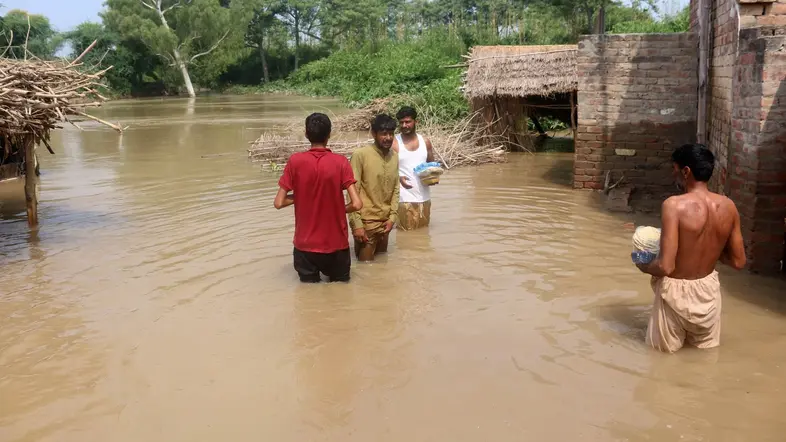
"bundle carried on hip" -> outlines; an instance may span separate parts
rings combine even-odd
[[[423,184],[427,185],[431,185],[438,184],[440,175],[444,173],[444,171],[439,162],[428,162],[426,163],[422,163],[414,168],[414,172],[420,179]]]
[[[635,231],[632,239],[634,249],[631,255],[633,262],[637,264],[646,264],[652,261],[658,256],[660,249],[660,245],[661,229],[649,226],[638,226]]]

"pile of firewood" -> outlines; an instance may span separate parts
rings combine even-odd
[[[477,115],[471,115],[456,124],[446,127],[426,122],[418,127],[418,132],[430,138],[434,149],[435,159],[443,164],[446,170],[462,166],[504,162],[507,158],[503,138],[491,135],[486,125],[477,123],[479,119]],[[250,160],[263,163],[263,167],[279,171],[293,153],[309,149],[309,143],[303,138],[295,138],[266,133],[254,142],[248,152]],[[360,147],[373,143],[372,139],[359,135],[360,130],[356,129],[354,138],[341,132],[330,140],[328,147],[334,152],[350,157],[353,152]],[[302,130],[291,132],[302,134]],[[372,120],[373,114],[368,120]]]
[[[0,137],[4,138],[6,151],[21,138],[32,140],[34,144],[42,143],[48,147],[50,130],[60,127],[60,123],[70,121],[69,116],[78,116],[94,120],[118,130],[123,130],[112,124],[91,116],[84,112],[85,108],[99,105],[107,99],[99,93],[100,79],[108,69],[92,73],[81,70],[79,64],[59,61],[51,62],[34,59],[23,60],[0,58]]]

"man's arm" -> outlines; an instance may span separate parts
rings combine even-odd
[[[389,224],[389,232],[392,228],[398,221],[398,208],[400,196],[400,180],[395,180],[393,192],[390,204],[390,212],[388,220]],[[395,173],[398,174],[398,172]]]
[[[356,151],[352,155],[350,159],[350,163],[353,174],[357,184],[352,186],[357,192],[359,199],[359,193],[362,188],[362,159],[360,154]],[[365,228],[359,210],[349,213],[350,228],[353,230]],[[351,193],[350,195],[350,201],[351,199]]]
[[[362,200],[361,200],[355,184],[351,184],[347,189],[348,195],[349,193],[350,203],[346,205],[346,213],[350,214],[358,211],[362,209],[363,205]]]
[[[746,264],[746,259],[744,247],[744,243],[741,231],[740,220],[740,216],[738,210],[733,205],[734,214],[732,231],[722,254],[720,258],[721,262],[738,270],[744,268]]]
[[[294,204],[294,196],[287,193],[293,189],[293,167],[290,162],[287,162],[282,175],[279,181],[279,189],[274,200],[274,206],[277,210],[288,206]]]
[[[670,275],[674,272],[676,265],[676,258],[679,241],[679,215],[677,202],[674,198],[669,198],[662,204],[662,224],[660,244],[660,250],[657,258],[648,264],[641,264],[637,265],[642,272],[658,277],[666,277]]]
[[[295,202],[293,196],[288,194],[288,191],[284,188],[279,188],[279,189],[274,200],[274,207],[277,209],[281,209],[291,205]]]
[[[434,162],[435,160],[435,156],[433,147],[430,139],[426,137],[427,158],[427,162]]]

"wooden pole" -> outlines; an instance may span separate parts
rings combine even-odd
[[[69,64],[69,66],[72,66],[79,62],[88,52],[90,52],[97,43],[97,40],[94,40],[80,55]]]
[[[535,115],[528,111],[528,115],[533,124],[540,135],[546,135],[545,131],[539,122],[539,121],[536,115]]]
[[[698,143],[706,144],[707,124],[707,94],[709,63],[709,54],[710,14],[711,0],[699,0],[698,5],[699,57],[698,76],[698,103],[696,139]]]
[[[32,136],[25,137],[25,194],[28,223],[31,228],[37,227],[38,223],[36,182],[37,178],[35,171],[35,142]]]
[[[574,96],[574,92],[570,91],[570,116],[571,128],[573,133],[574,149],[576,144],[577,138],[577,125],[575,119],[575,114],[574,112],[576,108],[575,103]]]

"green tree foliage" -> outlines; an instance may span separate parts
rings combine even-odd
[[[87,67],[103,68],[112,65],[106,80],[115,92],[125,95],[170,94],[183,90],[192,95],[199,89],[236,90],[243,85],[265,90],[289,89],[308,94],[338,96],[350,104],[361,105],[377,98],[395,96],[429,109],[433,117],[443,121],[458,118],[467,112],[467,103],[459,91],[461,70],[445,68],[462,62],[461,56],[473,45],[516,44],[570,44],[602,23],[610,32],[678,32],[687,30],[689,16],[687,9],[676,15],[657,18],[655,0],[442,0],[106,0],[101,23],[85,23],[59,37],[44,17],[32,16],[29,50],[43,57],[52,57],[61,38],[70,41],[75,58],[96,39],[97,44],[83,61]],[[7,56],[19,56],[20,38],[27,30],[27,14],[13,10],[3,17],[3,35],[15,34]]]
[[[688,6],[674,16],[667,16],[660,20],[655,20],[650,16],[637,18],[636,20],[622,21],[612,26],[611,32],[616,34],[627,33],[664,33],[687,32],[690,24],[690,11]]]
[[[238,50],[229,47],[240,42],[242,37],[238,27],[233,22],[231,8],[226,8],[217,0],[107,0],[106,5],[107,9],[102,18],[108,29],[119,34],[123,39],[133,39],[141,42],[154,54],[163,60],[174,71],[179,72],[183,83],[189,95],[194,97],[195,91],[192,82],[190,69],[194,68],[201,83],[209,83],[220,75],[235,59]],[[221,45],[223,50],[217,50]]]
[[[2,34],[0,34],[0,51],[9,48],[5,53],[6,57],[21,59],[25,58],[25,46],[29,54],[42,59],[52,59],[62,43],[62,41],[52,27],[48,18],[42,15],[30,14],[21,10],[11,10],[2,17]]]
[[[97,45],[81,59],[85,66],[95,70],[112,67],[106,74],[105,78],[113,93],[123,95],[143,95],[160,94],[167,91],[161,73],[167,69],[162,61],[150,52],[149,48],[137,39],[122,39],[118,33],[109,30],[101,23],[86,22],[79,25],[73,30],[64,34],[63,38],[72,45],[71,59],[80,56],[95,40]]]

